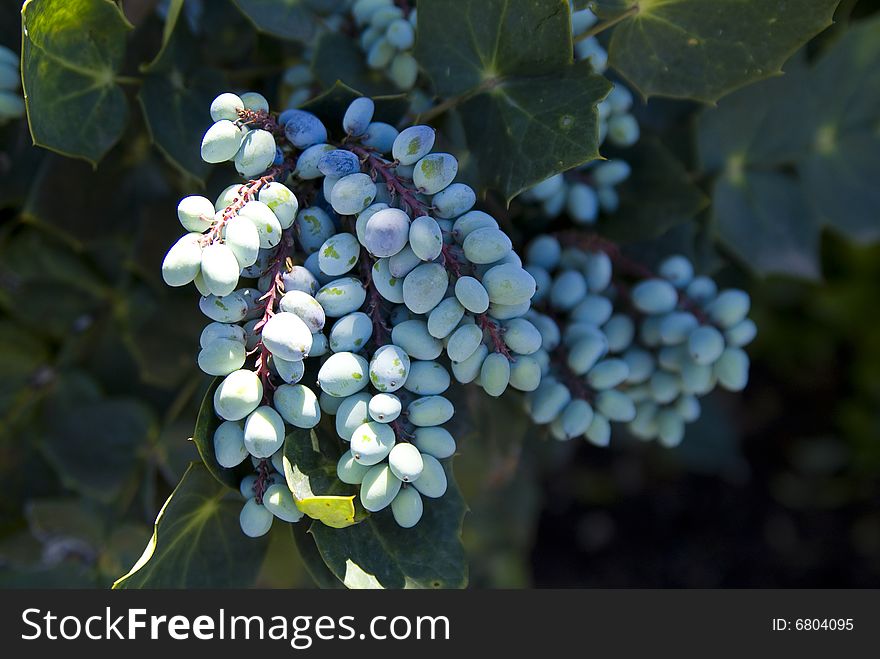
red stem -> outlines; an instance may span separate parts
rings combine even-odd
[[[286,137],[284,128],[278,124],[275,118],[269,113],[265,111],[256,111],[245,109],[239,110],[239,124],[245,126],[259,128],[267,131],[271,133],[276,137]]]
[[[268,487],[268,480],[269,476],[268,461],[265,459],[261,459],[257,468],[257,478],[253,486],[253,490],[257,503],[262,504],[264,495]]]
[[[359,264],[363,286],[367,289],[368,299],[365,311],[372,321],[373,327],[373,340],[376,348],[386,345],[390,340],[391,332],[384,311],[383,299],[372,279],[372,259],[362,248],[359,260]]]
[[[502,354],[510,361],[514,361],[509,348],[504,341],[503,337],[505,330],[499,323],[489,317],[487,313],[482,313],[475,316],[478,327],[489,334],[495,352]]]
[[[254,199],[260,190],[265,186],[279,178],[283,177],[295,168],[295,163],[291,160],[285,160],[285,162],[269,169],[264,176],[244,183],[238,190],[238,196],[234,198],[231,204],[224,209],[222,217],[201,239],[203,245],[211,244],[221,239],[223,229],[228,221],[237,214],[246,203]]]
[[[404,183],[392,170],[396,166],[395,162],[390,162],[378,156],[374,151],[358,145],[347,144],[343,147],[358,155],[369,167],[375,180],[376,176],[381,175],[392,198],[399,197],[406,209],[415,214],[426,215],[429,209],[427,205],[416,197],[417,191]]]
[[[282,240],[269,272],[272,283],[269,289],[260,299],[264,307],[263,315],[259,321],[254,327],[254,334],[260,334],[263,327],[275,313],[278,301],[283,292],[283,286],[282,275],[285,271],[287,258],[292,253],[294,244],[293,235],[293,228],[291,227],[282,234]],[[267,405],[272,403],[271,393],[276,388],[270,377],[271,373],[268,363],[271,354],[260,338],[256,348],[251,352],[258,355],[256,360],[257,374],[263,383],[264,401]]]
[[[441,249],[442,264],[446,267],[452,276],[457,279],[462,276],[462,264],[460,263],[452,250],[450,245],[444,243]]]
[[[395,435],[398,439],[402,439],[406,441],[411,441],[415,438],[414,434],[405,427],[402,420],[399,418],[389,424],[395,433]]]

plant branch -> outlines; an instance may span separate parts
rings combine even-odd
[[[426,124],[453,108],[475,96],[493,89],[502,83],[502,79],[493,77],[487,79],[479,85],[458,95],[449,98],[423,113],[419,114],[414,118],[413,123],[420,124]]]
[[[638,13],[640,10],[638,3],[636,3],[627,10],[619,15],[607,20],[599,22],[582,34],[577,36],[573,41],[574,44],[597,35],[607,30],[628,18]]]
[[[406,209],[415,214],[426,215],[429,209],[428,205],[421,201],[417,196],[416,190],[405,184],[403,180],[391,170],[396,166],[394,162],[390,162],[379,156],[373,151],[361,146],[346,143],[343,147],[358,156],[370,168],[374,181],[377,176],[381,176],[385,182],[386,186],[392,197],[399,197]]]

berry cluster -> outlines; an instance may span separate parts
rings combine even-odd
[[[608,445],[611,435],[611,422],[625,423],[632,434],[645,440],[657,438],[664,446],[675,446],[683,439],[686,424],[700,417],[699,399],[718,386],[731,391],[743,390],[748,380],[749,358],[742,349],[756,336],[756,326],[747,316],[751,303],[746,292],[732,289],[719,292],[713,279],[695,275],[691,262],[680,255],[666,259],[655,274],[621,256],[617,248],[595,237],[569,233],[560,237],[544,235],[531,242],[526,253],[527,268],[539,284],[528,319],[541,331],[542,349],[537,352],[543,375],[540,387],[526,398],[529,412],[535,423],[548,424],[554,437],[563,441],[583,434],[592,444]]]
[[[442,497],[448,484],[442,461],[455,453],[455,439],[442,427],[454,414],[452,403],[442,395],[451,384],[450,372],[440,360],[446,354],[454,377],[461,382],[477,381],[488,394],[499,397],[509,385],[522,390],[535,390],[541,377],[538,363],[529,356],[541,347],[538,329],[524,318],[537,285],[512,250],[511,241],[489,214],[473,209],[477,197],[471,187],[454,181],[459,165],[451,154],[433,152],[435,133],[428,125],[401,130],[374,120],[375,105],[368,97],[355,99],[344,114],[342,140],[333,144],[321,118],[302,110],[287,110],[274,117],[259,94],[219,95],[210,108],[215,122],[202,141],[203,157],[210,162],[232,161],[248,182],[227,187],[215,202],[195,195],[181,200],[177,214],[187,233],[171,248],[162,267],[166,283],[178,287],[193,282],[202,294],[200,309],[211,321],[202,334],[198,364],[204,372],[223,378],[214,395],[214,409],[222,421],[213,438],[218,464],[231,469],[250,459],[255,470],[241,485],[248,500],[242,512],[242,529],[250,536],[267,532],[274,516],[290,522],[302,517],[278,469],[288,426],[313,429],[325,414],[335,417],[336,434],[348,445],[336,468],[340,480],[360,487],[360,504],[374,514],[388,506],[400,526],[413,527],[422,516],[422,497]],[[320,395],[303,382],[309,358],[319,359],[316,382]],[[292,187],[308,202],[302,209]]]

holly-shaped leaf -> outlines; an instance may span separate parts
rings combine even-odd
[[[208,108],[212,100],[226,88],[225,78],[220,71],[206,67],[199,61],[197,45],[186,20],[180,20],[180,6],[174,4],[166,22],[162,49],[153,62],[143,67],[145,75],[138,98],[143,110],[152,140],[173,166],[203,181],[212,167],[201,159],[199,145],[204,134],[212,123]]]
[[[357,43],[347,36],[336,32],[325,32],[318,38],[312,59],[311,68],[313,75],[323,88],[330,88],[339,81],[366,95],[373,96],[398,93],[398,91],[382,72],[368,68],[365,61],[365,55]]]
[[[880,19],[874,19],[855,26],[810,67],[794,60],[785,77],[763,82],[728,97],[716,109],[703,112],[698,123],[698,147],[704,170],[716,176],[712,192],[714,225],[719,239],[759,274],[781,273],[810,278],[820,276],[818,248],[823,225],[858,241],[880,240],[880,223],[876,211],[880,203],[880,195],[873,176],[880,168],[880,139],[875,118],[880,115]]]
[[[609,47],[609,63],[647,97],[656,95],[694,99],[709,103],[740,87],[779,74],[785,61],[810,39],[831,25],[838,0],[599,0],[593,3],[597,13],[610,20],[624,19],[615,26]]]
[[[253,24],[260,31],[282,39],[306,43],[314,36],[317,25],[315,17],[306,0],[232,0],[239,9]]]
[[[35,144],[68,156],[82,158],[95,165],[120,138],[128,121],[128,107],[124,92],[117,83],[117,75],[124,59],[126,34],[132,28],[116,4],[109,0],[27,0],[22,9],[23,50],[22,57],[23,85],[31,134]]]
[[[337,440],[333,438],[330,431],[295,429],[285,437],[283,462],[286,480],[298,508],[309,517],[319,521],[331,528],[338,529],[356,524],[364,517],[364,511],[355,506],[356,488],[341,482],[336,475],[336,466],[340,453]]]
[[[467,565],[461,540],[463,519],[467,508],[452,474],[451,467],[447,463],[446,472],[449,485],[445,494],[439,499],[423,498],[424,510],[422,519],[414,528],[404,529],[397,525],[389,509],[372,514],[359,524],[342,529],[332,529],[320,523],[313,523],[310,531],[325,562],[332,572],[349,588],[464,588],[467,583]]]
[[[245,536],[238,525],[242,503],[241,498],[224,487],[201,464],[193,463],[162,508],[156,520],[153,535],[140,558],[127,574],[119,578],[113,585],[114,589],[143,588],[240,588],[253,586],[269,544],[268,535],[256,539]]]
[[[618,190],[620,197],[620,208],[602,221],[602,232],[610,238],[623,242],[657,238],[671,228],[692,219],[707,206],[708,200],[679,160],[658,140],[647,137],[625,152],[625,158],[632,168],[632,174]]]
[[[467,141],[467,151],[476,159],[483,187],[498,190],[508,199],[554,174],[598,158],[598,118],[596,106],[612,88],[606,79],[593,73],[588,62],[573,63],[569,4],[562,0],[421,0],[418,7],[418,40],[415,54],[441,96],[447,97],[460,115]]]

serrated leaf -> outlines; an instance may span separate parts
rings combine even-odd
[[[682,163],[659,141],[650,137],[644,138],[635,146],[626,150],[625,158],[632,168],[632,175],[618,189],[620,200],[620,208],[604,220],[601,225],[603,234],[618,241],[646,240],[658,237],[673,227],[692,219],[707,206],[709,201],[692,179]]]
[[[161,510],[156,520],[153,535],[140,558],[127,574],[119,578],[113,585],[113,589],[144,588],[241,588],[253,585],[269,544],[268,535],[256,539],[245,536],[240,528],[238,519],[242,504],[240,497],[233,495],[212,477],[202,464],[194,463],[189,468]]]
[[[596,106],[612,88],[609,81],[593,73],[587,62],[573,64],[569,5],[563,0],[423,0],[419,4],[419,36],[415,54],[441,95],[461,97],[456,106],[467,138],[467,150],[476,159],[483,187],[499,190],[508,201],[523,190],[555,174],[598,157],[598,118]]]
[[[760,83],[724,99],[717,109],[703,112],[698,121],[698,147],[704,169],[717,176],[712,192],[714,227],[721,241],[760,274],[780,273],[809,278],[818,277],[820,271],[818,249],[822,226],[827,226],[857,241],[880,240],[880,222],[876,213],[880,196],[872,176],[880,167],[880,139],[875,118],[880,114],[880,18],[855,25],[809,69],[796,62],[786,77]]]
[[[646,97],[657,95],[694,99],[709,103],[742,86],[780,74],[784,62],[811,38],[831,25],[839,0],[616,0],[598,3],[597,10],[604,15],[632,14],[615,27],[609,46],[609,63]]]
[[[313,524],[310,531],[327,566],[348,588],[464,588],[467,583],[467,565],[461,541],[462,523],[467,508],[452,474],[449,464],[445,466],[449,486],[444,496],[438,499],[423,498],[425,514],[414,528],[404,529],[396,524],[389,509],[372,514],[359,524],[343,529],[333,529],[318,523]]]
[[[302,429],[295,429],[285,437],[283,461],[286,480],[298,508],[309,517],[338,530],[358,523],[362,517],[355,505],[355,488],[340,481],[336,475],[336,466],[340,453],[331,433]]]
[[[202,399],[193,433],[192,440],[196,447],[206,469],[219,483],[232,490],[238,491],[241,478],[237,475],[236,470],[222,467],[217,461],[213,445],[213,439],[214,433],[221,422],[214,410],[213,396],[222,379],[215,377]]]
[[[132,28],[116,4],[108,0],[27,0],[22,9],[23,48],[22,65],[23,85],[30,128],[34,143],[67,156],[82,158],[95,165],[120,138],[128,121],[128,106],[123,92],[115,80],[124,59],[126,34]]]
[[[318,38],[311,61],[311,71],[323,88],[331,88],[339,81],[366,95],[372,96],[394,94],[398,91],[382,72],[370,69],[366,65],[364,52],[346,35],[335,32],[325,32]]]
[[[226,88],[225,77],[220,71],[206,67],[200,62],[196,40],[185,20],[177,20],[180,14],[179,6],[176,11],[170,11],[166,25],[166,33],[170,26],[171,31],[154,61],[143,68],[145,75],[138,97],[146,119],[151,139],[171,164],[203,181],[212,166],[202,160],[199,147],[202,137],[212,123],[209,111],[211,101]]]
[[[282,39],[306,43],[314,36],[317,25],[314,15],[304,0],[232,0],[238,9],[251,21],[258,30]]]
[[[343,82],[337,81],[326,91],[305,103],[301,109],[311,112],[322,118],[323,122],[331,133],[343,138],[342,121],[346,110],[353,100],[363,95],[360,90],[354,89]],[[373,96],[375,105],[374,120],[395,124],[404,116],[408,108],[408,102],[405,95],[396,94],[388,96]]]

